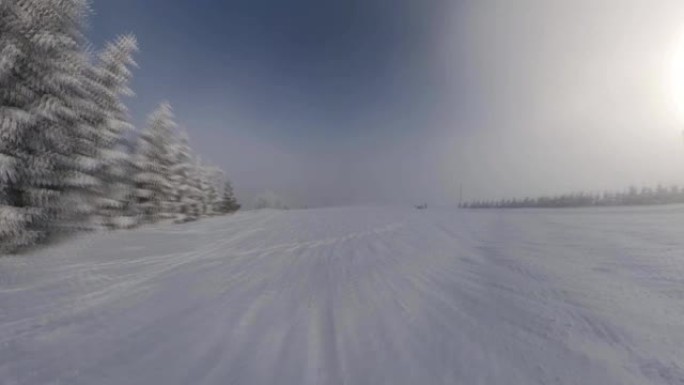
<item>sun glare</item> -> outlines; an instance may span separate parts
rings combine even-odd
[[[673,105],[679,119],[684,123],[684,30],[679,36],[675,46],[672,64],[671,75],[668,80],[671,84],[670,85],[672,91],[673,101]]]

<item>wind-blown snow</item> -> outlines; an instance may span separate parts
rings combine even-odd
[[[370,208],[250,212],[178,226],[163,226],[86,237],[28,255],[0,258],[0,383],[13,384],[509,384],[684,384],[684,207],[663,208],[536,211],[446,211]]]

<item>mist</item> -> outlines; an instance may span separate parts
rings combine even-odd
[[[189,129],[194,147],[227,172],[243,202],[264,191],[273,191],[295,206],[433,203],[447,206],[457,203],[461,185],[466,199],[485,199],[586,191],[622,190],[632,186],[684,184],[683,115],[676,109],[673,62],[684,45],[684,4],[678,1],[518,1],[491,0],[487,1],[433,1],[417,4],[375,1],[333,11],[326,5],[298,4],[311,12],[288,23],[247,5],[226,11],[226,24],[250,16],[253,23],[272,21],[272,27],[237,23],[235,30],[252,32],[238,37],[206,39],[222,18],[208,19],[199,28],[178,30],[181,40],[159,46],[150,26],[137,32],[142,46],[141,69],[133,86],[139,93],[131,108],[140,121],[158,94],[170,95],[182,125]],[[205,49],[191,62],[182,52],[201,41]],[[192,76],[181,84],[159,80],[169,76]],[[157,73],[144,69],[162,67]]]
[[[459,114],[445,114],[442,119],[449,128],[445,130],[442,151],[453,154],[443,164],[443,172],[461,175],[471,197],[489,198],[580,191],[595,191],[623,189],[630,185],[681,184],[684,171],[681,116],[677,115],[673,97],[673,57],[681,44],[684,16],[682,3],[674,1],[603,1],[598,4],[591,1],[563,2],[526,1],[514,3],[489,1],[462,5],[451,30],[444,35],[461,35],[463,43],[451,45],[446,37],[444,63],[447,67],[467,62],[467,74],[453,74],[453,84],[469,82],[475,113],[465,112],[465,119],[459,119]],[[452,99],[458,99],[462,92],[454,86]]]

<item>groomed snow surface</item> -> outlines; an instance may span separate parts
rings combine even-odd
[[[684,384],[684,206],[655,208],[493,211],[362,208],[250,212],[188,224],[91,235],[21,256],[0,258],[0,383],[4,385],[47,384],[127,385],[172,384],[412,384]]]

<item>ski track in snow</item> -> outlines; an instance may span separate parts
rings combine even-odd
[[[684,206],[635,209],[482,211],[363,208],[249,212],[182,225],[149,227],[134,231],[91,235],[22,256],[0,258],[0,384],[393,384],[684,384]]]

